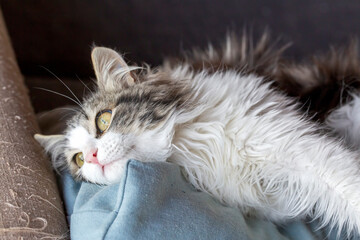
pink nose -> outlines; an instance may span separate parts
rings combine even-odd
[[[97,153],[98,149],[96,147],[95,149],[91,149],[86,155],[85,157],[85,161],[89,163],[97,164],[102,165],[98,162]]]

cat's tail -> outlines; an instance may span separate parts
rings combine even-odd
[[[253,73],[259,76],[271,79],[276,73],[282,60],[282,54],[291,44],[278,44],[279,41],[271,41],[270,35],[266,30],[256,43],[251,36],[244,31],[240,37],[234,33],[228,33],[220,47],[216,47],[211,44],[210,43],[207,50],[198,49],[194,49],[190,52],[184,52],[182,58],[167,59],[166,63],[173,65],[181,63],[185,63],[190,66],[196,71],[200,71],[205,70],[209,72],[213,72],[225,69],[230,70],[228,69],[239,71],[245,74]]]
[[[309,110],[316,120],[325,120],[331,111],[343,103],[352,98],[351,93],[360,89],[360,66],[359,45],[357,39],[352,39],[347,46],[341,47],[333,47],[325,54],[313,56],[311,60],[304,63],[295,63],[289,62],[280,64],[273,78],[281,89],[285,91],[288,95],[298,97],[302,101],[304,110]]]

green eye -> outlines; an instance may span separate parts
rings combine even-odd
[[[84,159],[83,154],[84,153],[80,152],[76,154],[75,154],[73,158],[73,159],[79,168],[80,168],[82,167],[84,163]]]
[[[112,115],[112,111],[110,110],[104,110],[100,112],[99,112],[96,118],[96,125],[99,132],[101,133],[107,130],[110,125]]]

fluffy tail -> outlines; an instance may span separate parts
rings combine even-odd
[[[182,58],[168,59],[166,63],[171,65],[180,63],[185,63],[191,66],[196,71],[206,70],[209,72],[215,72],[219,70],[230,69],[242,72],[242,73],[247,74],[253,73],[266,78],[272,78],[276,73],[282,60],[282,53],[288,48],[290,44],[285,44],[281,46],[277,46],[277,41],[271,41],[269,33],[265,31],[257,42],[253,41],[252,37],[245,32],[239,37],[233,33],[229,33],[223,42],[220,47],[215,47],[210,43],[207,50],[195,49],[190,52],[184,52]]]
[[[329,52],[323,55],[319,55],[313,56],[312,60],[302,64],[294,63],[284,63],[278,66],[276,74],[273,77],[281,88],[291,96],[299,97],[300,101],[304,104],[304,109],[310,111],[316,120],[324,121],[330,112],[337,107],[352,98],[351,93],[360,90],[360,61],[358,45],[358,41],[354,38],[346,47],[338,48],[332,47]]]

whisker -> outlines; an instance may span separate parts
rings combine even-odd
[[[74,112],[77,113],[78,111],[77,106],[75,110],[75,108],[60,107],[58,108],[57,108],[47,111],[39,113],[38,114],[38,118],[40,119],[57,110],[62,109],[66,110],[70,112]]]
[[[76,75],[77,78],[85,87],[86,88],[92,93],[92,90],[80,79],[78,75]]]
[[[77,112],[77,107],[72,108],[70,107],[59,107],[53,110],[59,109],[70,110],[76,112]]]
[[[39,89],[45,91],[53,93],[66,98],[72,101],[77,104],[80,108],[83,108],[82,104],[78,102],[70,97],[64,94],[62,94],[58,92],[51,90],[39,87],[34,87],[35,89]]]
[[[69,112],[65,114],[60,118],[60,120],[67,119],[69,115],[73,115],[71,114],[73,113]]]
[[[80,105],[81,103],[81,102],[74,93],[61,79],[54,74],[56,73],[54,73],[45,67],[43,66],[39,66],[41,67],[47,71],[51,74],[63,84],[70,92],[75,98],[78,102]]]

